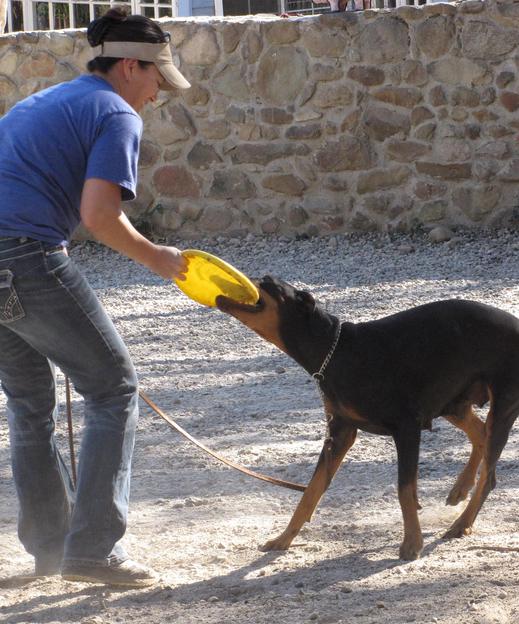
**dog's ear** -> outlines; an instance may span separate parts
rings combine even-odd
[[[306,291],[298,290],[296,293],[297,300],[307,306],[313,309],[315,308],[316,303],[314,298],[310,293]]]

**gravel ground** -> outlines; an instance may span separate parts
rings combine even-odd
[[[406,622],[468,624],[515,623],[519,621],[519,504],[517,493],[519,470],[519,428],[515,426],[498,466],[498,484],[477,519],[473,536],[446,542],[440,537],[464,506],[444,507],[444,500],[470,451],[464,436],[440,418],[422,438],[419,486],[425,547],[421,560],[409,563],[397,560],[403,526],[396,493],[396,462],[392,440],[361,432],[315,515],[286,553],[261,553],[257,547],[284,528],[301,494],[250,479],[216,462],[185,441],[143,405],[135,454],[130,525],[125,541],[133,557],[151,564],[163,577],[159,585],[145,590],[121,591],[51,578],[23,584],[17,576],[29,571],[33,562],[17,542],[15,496],[11,478],[5,418],[0,429],[0,621],[8,623],[158,624],[305,623],[402,623]],[[126,341],[134,359],[143,389],[180,424],[215,450],[249,467],[285,479],[307,482],[313,472],[325,430],[318,392],[311,378],[290,359],[224,313],[195,304],[168,283],[105,248],[87,243],[76,245],[71,253],[92,283]],[[254,278],[270,273],[311,291],[328,310],[344,320],[365,321],[433,300],[455,297],[482,301],[519,314],[519,236],[514,232],[460,233],[447,243],[432,243],[426,235],[370,235],[301,240],[250,237],[244,240],[172,241],[179,246],[200,248],[216,253]],[[76,438],[80,437],[81,400],[74,394]],[[66,454],[66,430],[63,418],[58,429],[61,444]]]

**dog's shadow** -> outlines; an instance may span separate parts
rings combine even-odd
[[[205,581],[190,583],[172,589],[172,598],[181,603],[205,600],[215,595],[223,599],[235,593],[241,596],[259,596],[273,590],[277,593],[289,593],[299,586],[308,587],[313,591],[321,591],[361,581],[385,571],[408,565],[413,562],[402,561],[396,557],[380,557],[381,551],[387,550],[387,543],[378,546],[360,549],[335,557],[323,559],[288,569],[283,563],[288,551],[279,551],[259,552],[259,556],[249,563],[226,574]],[[307,546],[306,542],[298,541],[291,544],[290,551],[293,553]],[[429,554],[442,540],[438,539],[424,550],[424,555]]]

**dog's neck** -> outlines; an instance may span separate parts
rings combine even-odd
[[[341,335],[341,324],[337,319],[337,326],[335,330],[335,336],[331,345],[325,357],[322,362],[320,368],[311,375],[319,384],[324,381],[326,370],[329,363],[333,356]]]
[[[311,375],[320,371],[331,350],[335,348],[341,328],[341,323],[338,318],[317,307],[316,308],[316,313],[310,325],[299,332],[294,332],[293,326],[287,334],[287,338],[286,342],[288,349],[287,353]]]

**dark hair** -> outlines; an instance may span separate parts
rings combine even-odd
[[[147,17],[140,15],[128,15],[125,10],[119,7],[115,7],[110,9],[102,16],[92,21],[89,25],[87,31],[87,38],[90,46],[94,47],[106,41],[130,41],[150,43],[163,43],[169,41],[170,35],[162,30],[160,26]],[[105,74],[117,62],[122,59],[109,57],[97,57],[87,63],[87,68],[90,72],[97,71]],[[140,66],[144,67],[153,64],[146,61],[139,61]]]

